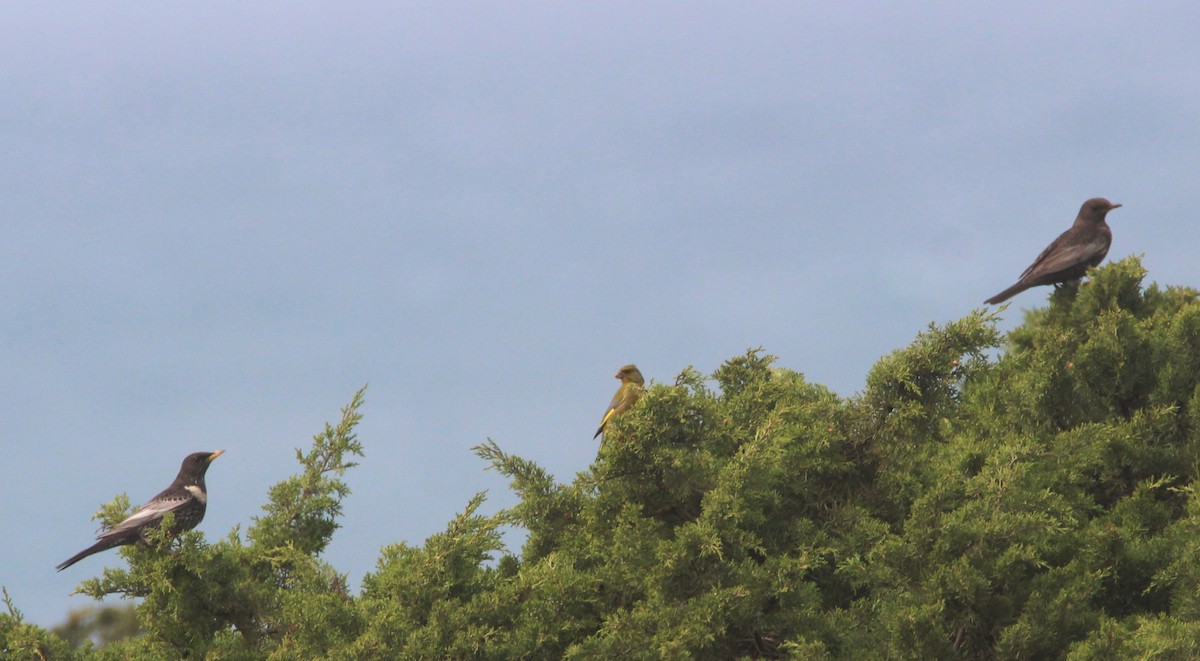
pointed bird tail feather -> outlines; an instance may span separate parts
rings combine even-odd
[[[73,556],[69,559],[56,566],[57,571],[61,571],[83,559],[91,555],[108,549],[118,545],[109,539],[102,539],[91,546],[81,551]]]
[[[983,302],[986,304],[993,305],[1001,303],[1016,295],[1028,289],[1031,285],[1024,282],[1019,282]]]

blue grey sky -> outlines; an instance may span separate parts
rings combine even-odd
[[[5,435],[0,469],[0,581],[31,620],[49,626],[90,599],[69,595],[80,581],[122,561],[116,551],[94,556],[59,574],[54,565],[91,543],[97,507],[122,491],[139,504],[167,485],[189,451],[226,449],[209,472],[210,510],[200,529],[213,540],[258,514],[269,486],[296,471],[295,456],[362,384],[370,383],[360,434],[367,458],[346,476],[353,492],[327,559],[356,585],[387,543],[421,541],[444,526],[476,491],[488,489],[490,509],[513,503],[504,482],[468,450],[488,438],[569,480],[595,457],[594,430],[625,362],[663,383],[691,364],[706,373],[753,346],[847,397],[859,391],[872,364],[932,323],[956,320],[1011,283],[1091,196],[1125,204],[1109,216],[1115,237],[1110,259],[1141,253],[1154,282],[1199,286],[1200,11],[1194,3],[363,3],[9,3],[0,8],[0,413]],[[1000,325],[1010,329],[1048,294],[1045,287],[1020,294]]]

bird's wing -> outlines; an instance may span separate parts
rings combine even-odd
[[[1053,273],[1093,261],[1098,257],[1102,258],[1109,248],[1111,239],[1104,234],[1096,233],[1087,242],[1072,241],[1066,240],[1067,234],[1062,235],[1043,251],[1030,267],[1021,275],[1022,279],[1031,274],[1044,274]]]
[[[610,407],[606,412],[601,421],[598,428],[597,435],[603,430],[616,411],[615,407]]]
[[[603,429],[604,427],[615,413],[617,413],[617,409],[621,402],[626,386],[622,385],[614,395],[602,418],[600,425],[600,429]]]
[[[606,418],[619,407],[625,396],[629,384],[622,384],[615,393],[606,412]]]
[[[636,401],[639,391],[640,386],[627,382],[622,384],[614,395],[602,419],[594,438],[602,433],[606,426],[613,416],[624,412],[630,408]]]
[[[172,512],[189,503],[194,497],[189,493],[185,491],[178,494],[161,495],[142,506],[136,511],[111,529],[101,534],[97,538],[102,538],[125,532],[155,521],[161,520],[167,512]]]

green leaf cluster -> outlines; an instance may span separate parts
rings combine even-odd
[[[566,483],[490,440],[475,449],[488,466],[509,478],[519,503],[485,515],[483,493],[425,544],[386,546],[357,596],[346,591],[346,578],[320,560],[348,491],[340,476],[361,449],[353,435],[362,392],[299,459],[303,473],[273,488],[265,512],[247,531],[207,545],[196,531],[123,550],[130,567],[84,583],[84,593],[136,596],[143,634],[100,647],[76,647],[21,621],[18,613],[0,614],[0,650],[14,658],[409,659],[758,659],[1200,658],[1200,500],[1195,492],[1200,455],[1200,302],[1192,289],[1143,285],[1141,262],[1133,257],[1095,270],[1086,286],[1062,285],[1014,331],[1001,337],[993,314],[981,311],[920,333],[909,346],[879,360],[861,393],[846,399],[781,367],[759,349],[733,358],[708,377],[688,368],[671,384],[650,385],[635,408],[611,421],[595,464]],[[522,549],[508,550],[501,539],[513,526],[526,532]],[[119,501],[104,517],[116,521],[128,505]]]

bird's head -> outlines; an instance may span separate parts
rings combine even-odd
[[[644,379],[637,367],[632,363],[621,368],[614,377],[625,383],[630,382],[640,385],[644,385]]]
[[[209,466],[214,459],[223,454],[224,450],[218,450],[214,452],[198,452],[190,454],[184,459],[177,479],[183,479],[189,482],[195,482],[201,480],[204,476]]]
[[[1104,198],[1093,198],[1084,202],[1080,210],[1079,219],[1094,223],[1103,221],[1107,213],[1112,210],[1121,207],[1121,204],[1113,203]]]

